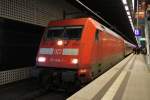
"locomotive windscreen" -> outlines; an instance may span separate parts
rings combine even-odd
[[[56,40],[54,39],[58,39],[73,40],[79,40],[81,38],[82,28],[83,30],[82,26],[68,26],[66,27],[49,27],[46,33],[47,35],[45,36],[49,39]]]

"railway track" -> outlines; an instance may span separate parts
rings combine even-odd
[[[26,94],[22,96],[18,99],[15,100],[50,100],[48,99],[55,100],[65,100],[65,94],[66,96],[65,92],[52,91],[48,90],[38,89],[40,90],[36,90]]]
[[[66,84],[68,88],[69,89],[64,89],[59,87],[57,88],[54,87],[53,89],[44,89],[39,86],[37,80],[35,79],[29,79],[22,81],[11,84],[5,85],[0,87],[0,100],[64,100],[71,95],[76,91],[78,90],[70,86],[74,86],[72,84],[70,85]]]
[[[50,89],[47,89],[39,88],[35,90],[29,92],[23,95],[18,98],[15,99],[18,100],[64,100],[68,97],[76,92],[79,88],[74,87],[74,85],[70,84],[66,84],[66,87],[68,88],[62,88],[65,86],[61,87],[54,87]]]

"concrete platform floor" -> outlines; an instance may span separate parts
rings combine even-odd
[[[145,58],[143,55],[139,54],[140,55],[134,55],[130,61],[128,62],[127,66],[123,69],[121,73],[118,77],[114,82],[107,92],[105,94],[102,99],[103,100],[150,100],[150,72],[148,68],[148,65],[146,65]]]
[[[150,100],[150,71],[148,70],[148,66],[147,66],[143,55],[135,55],[134,59],[131,66],[130,66],[128,70],[129,74],[129,79],[127,83],[126,87],[124,91],[124,93],[122,97],[122,100]]]

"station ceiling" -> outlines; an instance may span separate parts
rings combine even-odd
[[[109,23],[113,26],[111,26],[109,25],[100,19],[90,12],[77,2],[78,0],[68,0],[66,1],[70,3],[84,12],[90,15],[97,20],[102,23],[106,26],[110,28],[115,31],[123,37],[128,41],[132,43],[136,44],[136,40],[134,36],[134,34],[132,30],[132,28],[129,21],[125,10],[121,0],[79,0],[81,2],[96,13],[103,18]]]

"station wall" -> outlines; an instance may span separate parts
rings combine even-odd
[[[64,0],[0,0],[0,17],[2,17],[11,19],[21,21],[38,25],[45,26],[46,26],[48,21],[53,20],[63,19],[63,11],[70,12],[79,11],[79,10],[68,3]]]
[[[43,33],[44,29],[44,27],[39,26],[22,22],[20,22],[2,18],[0,18],[1,19],[0,24],[0,70],[17,69],[15,68],[30,66],[34,66],[35,64],[36,56],[37,52],[41,37]]]

